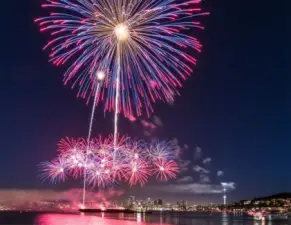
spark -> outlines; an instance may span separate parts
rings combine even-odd
[[[125,24],[121,23],[122,24],[118,24],[115,28],[114,31],[118,41],[120,42],[125,41],[128,39],[129,33],[128,28]]]

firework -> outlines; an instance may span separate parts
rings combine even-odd
[[[177,164],[174,160],[171,152],[176,149],[172,142],[157,142],[147,143],[143,141],[137,141],[125,136],[118,136],[118,152],[114,148],[114,136],[112,135],[107,138],[100,137],[92,139],[88,142],[83,139],[74,139],[66,138],[61,140],[59,144],[59,154],[56,159],[51,162],[41,163],[41,177],[49,180],[54,183],[64,181],[68,177],[75,179],[85,179],[86,183],[92,186],[97,186],[101,188],[111,186],[119,182],[126,181],[132,186],[137,184],[144,185],[150,176],[155,176],[159,179],[164,180],[175,178],[176,173],[179,171]],[[159,157],[153,158],[152,156],[157,154],[157,152],[162,152]]]
[[[151,173],[150,168],[151,170],[149,163],[141,159],[136,159],[131,161],[127,169],[127,171],[125,176],[128,180],[131,187],[132,186],[138,183],[139,183],[142,185],[144,185],[147,181],[147,180]]]
[[[178,166],[176,162],[172,160],[168,161],[162,160],[158,160],[153,164],[155,164],[154,173],[152,174],[156,175],[157,178],[161,180],[166,181],[169,179],[171,179],[176,178],[176,174],[179,170]]]
[[[64,83],[72,82],[72,87],[79,86],[78,97],[87,99],[94,98],[94,103],[100,103],[103,99],[105,103],[104,111],[124,112],[125,116],[140,115],[144,106],[147,115],[153,111],[152,104],[157,100],[172,102],[174,97],[178,93],[177,88],[182,86],[181,81],[187,78],[192,72],[192,65],[196,63],[196,59],[189,54],[192,48],[200,53],[202,46],[197,39],[188,35],[190,29],[195,28],[203,29],[199,21],[199,16],[209,14],[201,12],[201,0],[167,0],[163,1],[157,0],[115,0],[114,4],[109,0],[59,0],[55,1],[47,0],[47,4],[41,6],[45,8],[53,9],[49,16],[36,19],[41,31],[50,31],[52,38],[44,48],[50,51],[50,61],[56,65],[71,64],[64,75]]]
[[[153,161],[160,160],[165,161],[169,160],[173,160],[179,157],[177,157],[180,153],[180,149],[178,145],[177,145],[175,141],[153,141],[152,143],[146,151],[147,151],[146,156],[149,158],[147,159]]]
[[[66,174],[67,162],[61,157],[59,157],[54,160],[50,162],[44,162],[39,165],[39,169],[41,172],[40,179],[43,181],[49,180],[50,183],[55,183],[66,180]]]

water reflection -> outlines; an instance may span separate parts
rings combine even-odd
[[[100,217],[92,215],[78,215],[70,214],[72,215],[64,214],[44,214],[39,216],[38,216],[35,221],[35,225],[134,225],[138,223],[136,222],[123,220],[109,219]],[[146,225],[146,223],[141,223],[141,220],[137,222]]]
[[[225,212],[223,212],[222,215],[222,225],[228,225],[228,214]]]
[[[287,221],[279,221],[281,220],[277,221],[269,221],[263,220],[261,221],[254,221],[253,225],[287,225],[291,223]]]
[[[254,221],[253,218],[243,215],[238,215],[223,213],[215,213],[211,214],[207,213],[160,213],[146,214],[142,213],[134,214],[123,214],[125,213],[113,214],[104,212],[97,214],[47,214],[37,215],[34,225],[141,225],[154,224],[165,225],[169,224],[174,225],[286,225],[291,224],[291,221]]]

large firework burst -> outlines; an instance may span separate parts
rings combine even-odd
[[[72,87],[79,86],[78,96],[88,100],[95,95],[96,102],[105,101],[105,111],[121,111],[127,116],[135,114],[141,115],[143,106],[148,114],[153,110],[152,103],[158,100],[172,103],[174,96],[178,93],[177,88],[181,86],[181,80],[186,79],[192,72],[192,64],[196,64],[196,59],[190,55],[192,51],[185,48],[194,49],[199,52],[202,46],[196,38],[189,36],[187,30],[194,28],[203,28],[198,21],[198,16],[208,14],[201,12],[200,4],[202,0],[63,0],[46,0],[48,4],[43,4],[42,7],[54,9],[49,16],[36,19],[41,31],[49,30],[53,37],[44,48],[50,50],[50,61],[57,65],[68,63],[70,66],[64,76],[64,83],[72,82]],[[120,103],[116,104],[116,100],[120,91]],[[101,83],[99,89],[97,83]]]

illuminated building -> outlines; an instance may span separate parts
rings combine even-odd
[[[136,196],[130,196],[128,200],[128,207],[130,207],[130,208],[134,206],[136,202],[135,197]]]

